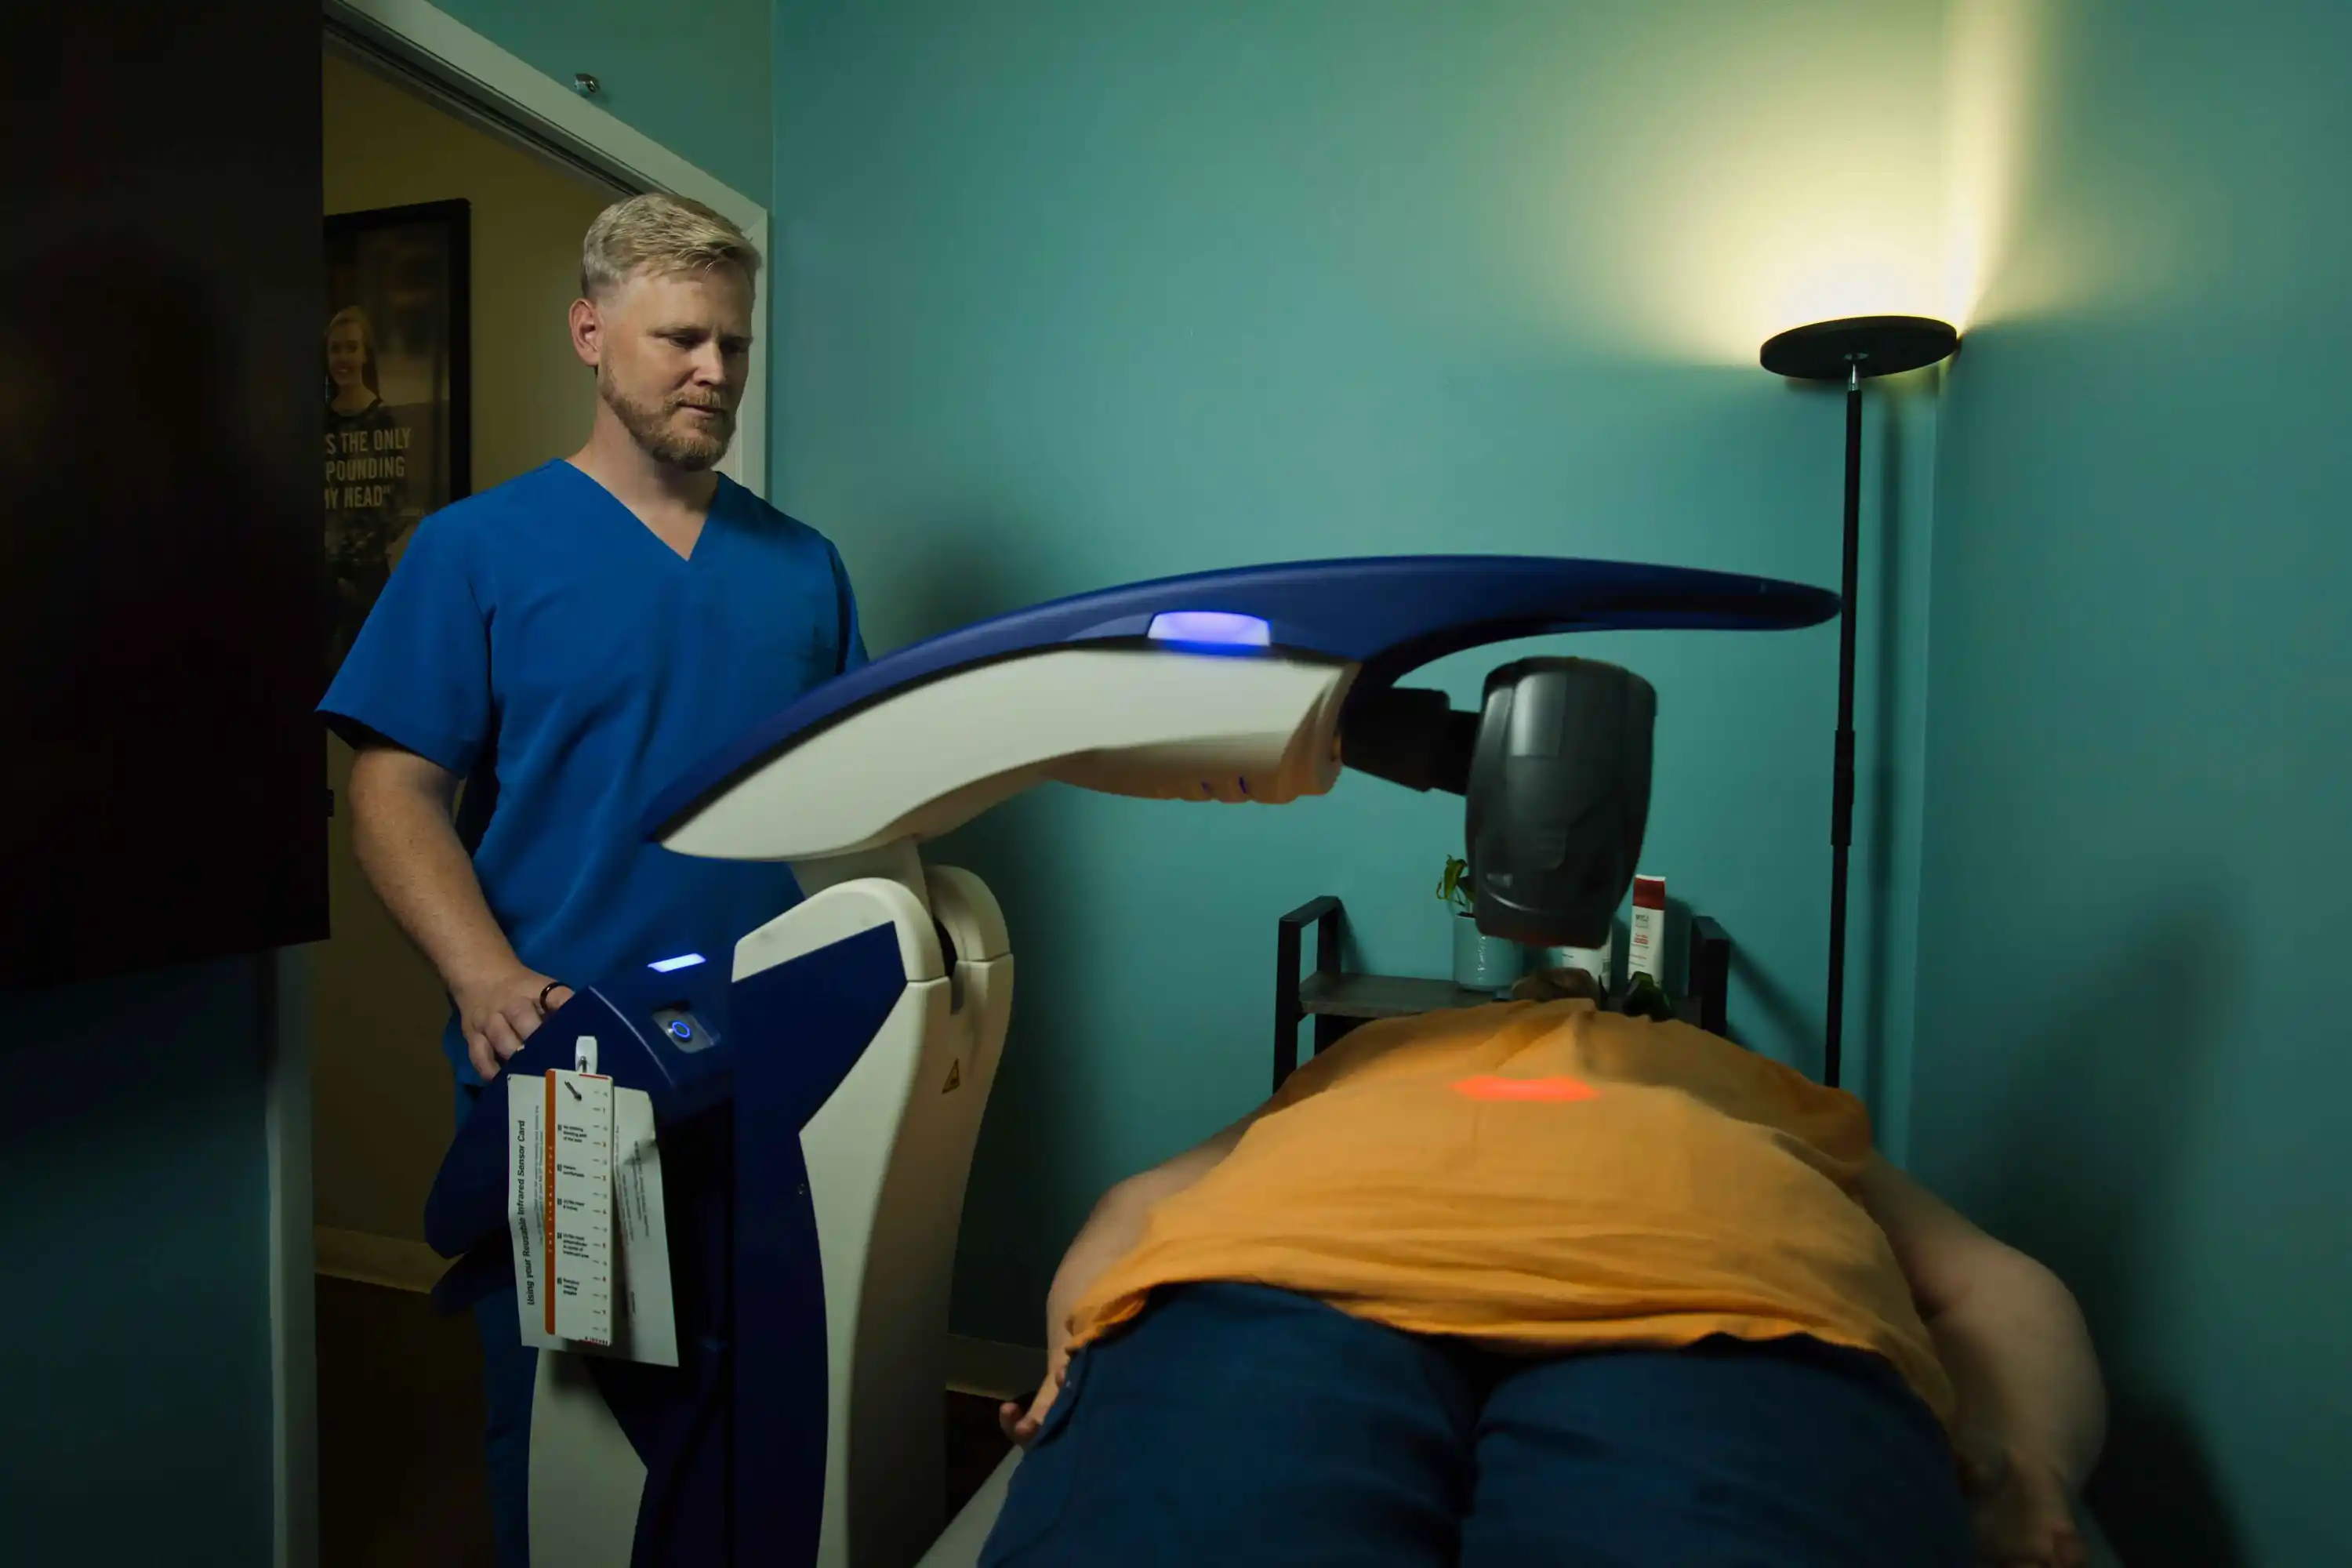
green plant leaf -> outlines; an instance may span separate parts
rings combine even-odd
[[[1451,907],[1465,911],[1471,908],[1472,901],[1469,890],[1469,865],[1463,858],[1448,856],[1437,891],[1437,897]]]

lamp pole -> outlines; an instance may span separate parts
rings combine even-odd
[[[1868,317],[1818,322],[1783,331],[1764,344],[1759,357],[1765,369],[1791,378],[1844,383],[1846,396],[1839,673],[1831,820],[1832,871],[1824,1027],[1823,1081],[1834,1088],[1842,1079],[1849,868],[1855,781],[1853,718],[1859,564],[1863,380],[1937,363],[1957,350],[1958,332],[1947,323],[1919,317]]]
[[[1849,364],[1847,384],[1843,525],[1837,723],[1834,738],[1831,838],[1832,860],[1823,1063],[1825,1082],[1834,1087],[1841,1081],[1845,942],[1854,779],[1853,710],[1858,581],[1862,401],[1859,365]]]

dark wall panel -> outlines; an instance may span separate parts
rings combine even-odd
[[[177,7],[96,0],[69,7],[19,7],[5,24],[6,241],[0,258],[0,984],[43,984],[313,939],[325,930],[323,751],[308,711],[323,684],[318,442],[321,326],[319,11],[302,0]]]

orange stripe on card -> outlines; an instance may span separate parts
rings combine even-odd
[[[555,1213],[556,1078],[552,1069],[543,1075],[545,1089],[543,1199],[541,1223],[544,1251],[543,1289],[544,1330],[551,1338],[555,1334],[556,1314],[554,1221]]]

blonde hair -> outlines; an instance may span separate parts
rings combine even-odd
[[[356,324],[360,330],[364,346],[371,353],[373,348],[372,321],[364,309],[357,305],[350,305],[336,311],[326,323],[325,335],[331,339],[337,327],[348,323]]]
[[[365,310],[355,304],[342,308],[333,314],[327,322],[323,336],[324,341],[331,343],[337,327],[346,324],[355,325],[359,330],[362,350],[361,380],[369,392],[380,395],[374,339],[372,321]],[[325,378],[326,395],[331,401],[337,394],[331,375]]]
[[[700,203],[658,192],[628,197],[605,208],[591,225],[583,244],[582,289],[584,296],[596,299],[642,269],[660,275],[737,267],[748,280],[755,280],[761,259],[749,238],[727,218]]]

